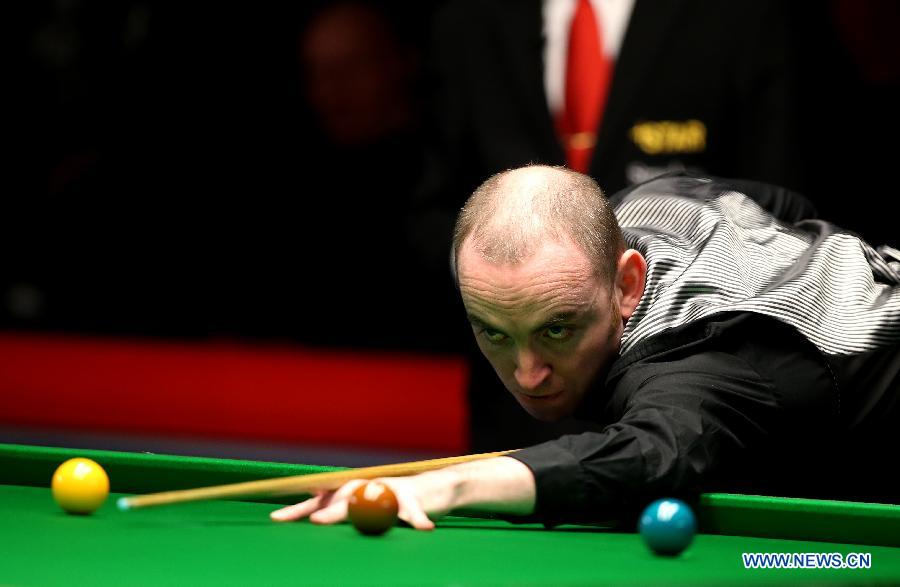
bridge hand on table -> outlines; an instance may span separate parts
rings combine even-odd
[[[450,484],[439,471],[408,477],[381,478],[374,480],[384,484],[392,490],[397,499],[399,507],[398,517],[420,531],[434,529],[433,519],[437,519],[452,509]],[[283,522],[300,520],[308,517],[311,522],[318,524],[332,524],[344,521],[348,516],[348,502],[354,491],[368,480],[357,479],[347,482],[338,489],[319,492],[315,496],[300,503],[277,510],[270,514],[271,520]]]

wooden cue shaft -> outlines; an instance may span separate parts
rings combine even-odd
[[[253,496],[277,496],[294,494],[311,493],[317,490],[325,490],[336,489],[348,481],[355,479],[368,479],[393,476],[406,476],[463,463],[502,456],[515,451],[503,451],[442,458],[414,462],[390,464],[338,471],[285,477],[190,489],[169,491],[122,498],[118,502],[118,509],[123,510],[196,501]]]

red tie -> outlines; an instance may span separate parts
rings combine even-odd
[[[560,131],[566,152],[567,164],[571,169],[584,173],[588,171],[608,93],[613,67],[612,60],[602,52],[602,41],[594,11],[589,0],[579,0],[570,30],[566,74],[564,111],[559,118]]]

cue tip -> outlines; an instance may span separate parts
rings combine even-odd
[[[131,509],[131,506],[128,498],[122,497],[116,501],[117,510],[122,511],[127,511]]]

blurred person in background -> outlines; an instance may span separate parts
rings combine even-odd
[[[297,46],[302,95],[313,132],[298,138],[296,196],[305,208],[301,217],[306,235],[301,245],[311,252],[324,243],[328,254],[306,255],[304,274],[314,282],[330,284],[326,289],[306,289],[307,294],[338,309],[325,315],[316,335],[320,340],[337,343],[349,336],[359,343],[416,349],[457,350],[453,332],[461,339],[463,332],[450,326],[456,299],[451,289],[441,287],[448,278],[444,267],[426,266],[413,251],[406,237],[405,219],[425,162],[422,116],[421,56],[414,28],[418,13],[413,9],[372,2],[341,1],[326,3],[313,12],[300,33]],[[396,316],[422,313],[437,321],[438,326],[425,330],[398,327]],[[384,280],[403,285],[398,288],[371,287]]]
[[[398,140],[417,131],[419,104],[414,89],[420,58],[410,44],[401,39],[385,12],[374,4],[355,1],[329,3],[313,15],[300,36],[298,47],[304,94],[320,131],[331,147],[347,149],[370,147],[384,141]]]

